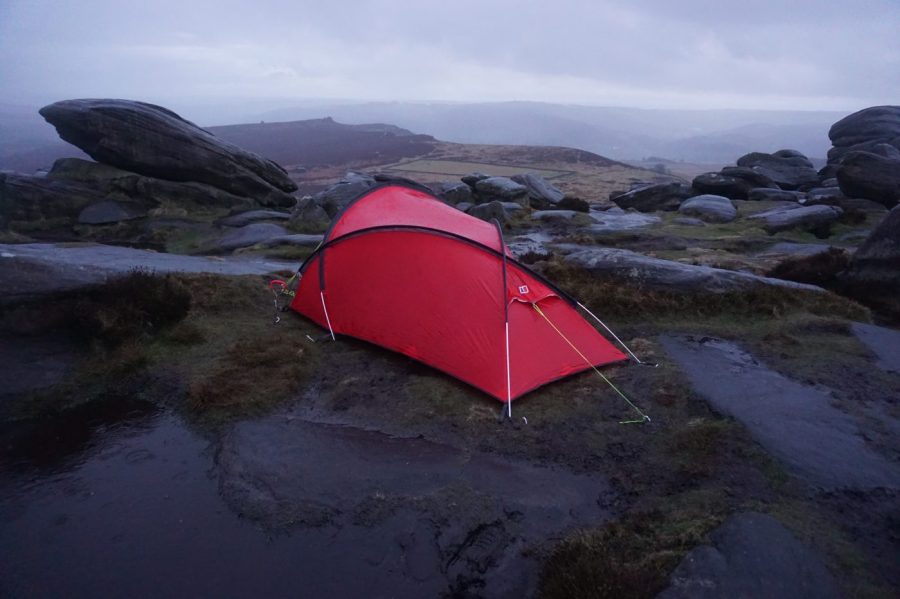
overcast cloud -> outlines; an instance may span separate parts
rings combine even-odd
[[[159,102],[315,98],[472,101],[521,100],[647,107],[854,110],[870,105],[900,102],[900,2],[894,0],[752,2],[684,0],[430,1],[365,0],[356,2],[156,0],[145,3],[100,0],[40,1],[0,0],[0,102],[42,103],[70,97],[125,97]]]

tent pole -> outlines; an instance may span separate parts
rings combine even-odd
[[[507,402],[508,416],[511,420],[511,390],[510,367],[509,340],[509,323],[507,319],[505,327],[506,368],[507,390]]]
[[[507,417],[511,419],[511,383],[510,364],[509,341],[509,303],[507,281],[507,257],[505,244],[500,223],[497,219],[492,219],[498,234],[500,245],[499,249],[502,256],[502,282],[503,284],[502,297],[504,304],[505,340],[506,375],[507,389]]]
[[[611,329],[604,323],[585,306],[581,302],[577,302],[578,306],[582,308],[586,312],[604,328],[632,357],[638,364],[644,364]]]
[[[335,335],[331,325],[324,298],[324,291],[320,290],[320,296],[324,313],[326,318],[326,320],[332,340],[335,341]]]

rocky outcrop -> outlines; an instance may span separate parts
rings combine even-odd
[[[490,177],[490,175],[483,173],[475,172],[468,175],[461,177],[461,181],[466,184],[473,188],[474,188],[478,181],[486,179]]]
[[[788,209],[779,208],[754,215],[751,218],[764,220],[764,227],[768,233],[772,234],[782,231],[798,228],[814,232],[817,236],[824,237],[828,235],[830,225],[840,217],[843,211],[840,207],[825,205],[796,207]]]
[[[99,162],[150,177],[179,182],[196,182],[212,186],[235,195],[253,198],[261,204],[273,206],[292,206],[295,199],[289,194],[297,188],[283,169],[275,163],[220,139],[162,107],[135,101],[103,99],[63,100],[40,109],[41,115],[56,128],[61,138],[78,147]]]
[[[377,182],[374,177],[363,173],[347,172],[341,180],[327,189],[312,196],[313,203],[321,207],[332,219],[339,212],[368,189],[375,186]]]
[[[503,202],[495,200],[490,202],[474,205],[466,211],[470,215],[488,222],[498,221],[502,225],[509,221],[509,213]]]
[[[440,196],[448,203],[454,205],[464,202],[473,202],[473,190],[468,184],[461,182],[447,182],[442,185],[442,190]]]
[[[711,172],[699,175],[692,180],[692,187],[700,194],[711,194],[733,199],[747,199],[750,190],[755,187],[752,183],[744,179],[725,175],[718,173]]]
[[[713,599],[739,597],[766,597],[770,599],[793,599],[799,597],[810,597],[839,599],[842,595],[836,583],[819,555],[801,542],[788,530],[771,516],[753,512],[734,514],[710,534],[710,545],[702,545],[688,553],[670,577],[670,587],[658,595],[658,599]]]
[[[315,248],[321,244],[324,236],[320,234],[291,234],[272,237],[259,242],[260,247],[265,247],[288,246]]]
[[[549,208],[558,204],[564,199],[566,194],[541,177],[532,173],[526,173],[510,177],[513,181],[526,187],[529,198],[532,207],[538,209]]]
[[[737,165],[741,167],[747,167],[767,177],[781,188],[791,190],[805,189],[819,184],[819,174],[808,158],[801,153],[794,150],[780,150],[772,154],[754,152],[743,156],[737,160]]]
[[[0,174],[0,220],[4,225],[12,227],[20,220],[27,227],[38,227],[53,221],[62,221],[68,225],[88,206],[105,200],[106,194],[92,186],[76,181],[57,180],[48,177],[14,174]]]
[[[885,152],[883,147],[879,152],[874,149],[881,144],[887,144],[896,149],[900,149],[900,106],[877,106],[867,108],[851,114],[832,125],[828,133],[834,147],[828,153],[828,164],[839,164],[847,153],[854,151],[864,151],[878,153]]]
[[[725,166],[720,171],[721,175],[726,176],[745,181],[750,184],[751,188],[767,188],[778,189],[778,185],[771,179],[763,173],[752,168],[741,166]]]
[[[22,226],[38,226],[43,230],[50,228],[69,227],[77,222],[85,224],[108,224],[143,217],[151,210],[163,205],[176,206],[189,210],[195,208],[226,208],[246,210],[254,205],[253,199],[232,194],[215,187],[199,183],[181,183],[145,176],[89,161],[75,158],[58,159],[47,176],[8,174],[0,180],[0,215],[8,222],[22,221]],[[111,210],[113,204],[100,202],[112,202],[123,210]],[[87,213],[83,213],[87,206],[98,206]]]
[[[854,151],[844,155],[837,169],[836,176],[842,192],[847,196],[864,198],[879,202],[890,209],[900,201],[900,159],[890,158],[870,152]]]
[[[591,248],[573,252],[566,257],[564,261],[585,269],[600,278],[620,281],[643,289],[682,293],[723,293],[747,290],[759,286],[770,286],[819,291],[824,291],[818,287],[758,276],[751,274],[654,258],[626,250],[614,248]]]
[[[767,188],[755,188],[750,190],[747,199],[751,201],[788,201],[799,202],[806,195],[801,192]]]
[[[290,229],[299,232],[322,232],[326,230],[331,222],[331,218],[324,208],[311,196],[305,196],[299,200],[291,214],[289,225]]]
[[[737,211],[730,199],[717,195],[711,195],[707,194],[693,197],[683,202],[679,208],[679,212],[692,216],[695,216],[707,222],[716,222],[721,223],[733,221],[737,216]]]
[[[574,222],[576,218],[580,213],[573,210],[541,210],[533,212],[531,216],[532,220],[547,223],[567,223]]]
[[[900,205],[893,208],[853,255],[849,267],[839,278],[845,292],[859,300],[884,310],[895,318],[900,320]]]
[[[231,227],[241,227],[262,220],[287,220],[291,217],[288,213],[270,210],[255,210],[251,211],[240,212],[227,217],[221,220],[218,224]]]
[[[528,188],[506,177],[489,177],[477,181],[474,188],[479,202],[491,202],[495,201],[506,202],[514,202],[526,207],[530,205]]]
[[[839,187],[817,187],[807,191],[805,204],[809,205],[818,204],[826,204],[837,205],[836,202],[846,197]]]
[[[677,210],[683,200],[693,195],[690,188],[680,182],[672,182],[646,186],[635,189],[611,199],[615,204],[624,209],[633,208],[641,212],[651,212],[659,210],[670,211]]]

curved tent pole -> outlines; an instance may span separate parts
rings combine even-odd
[[[648,363],[641,361],[627,345],[602,321],[581,302],[577,300],[577,305],[581,308],[606,330],[630,355],[639,365],[646,366],[656,367],[659,365],[655,363]]]
[[[502,256],[503,289],[502,296],[504,304],[505,336],[505,359],[507,391],[507,415],[511,420],[511,386],[510,363],[509,336],[509,302],[507,298],[507,264],[506,247],[503,237],[501,225],[497,219],[491,219],[497,230],[500,241],[500,248]]]

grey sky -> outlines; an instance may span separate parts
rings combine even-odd
[[[317,1],[156,0],[141,3],[118,0],[23,1],[0,0],[0,101],[38,103],[73,97],[125,97],[159,102],[312,98],[475,101],[522,100],[647,107],[855,110],[872,104],[900,103],[900,0],[783,0],[779,2],[718,0],[544,1],[399,0]]]

